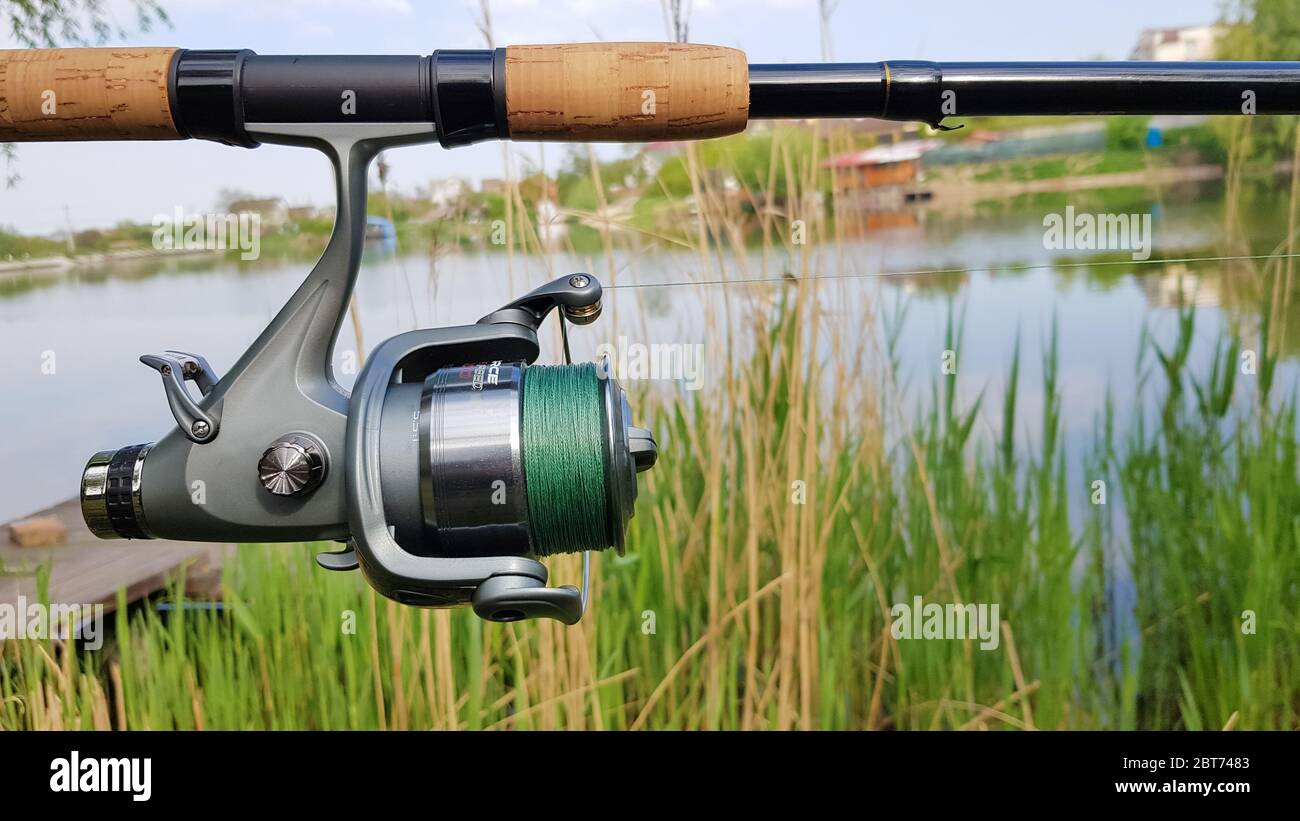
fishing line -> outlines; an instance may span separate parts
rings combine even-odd
[[[605,290],[640,289],[697,286],[723,286],[808,281],[866,279],[968,273],[975,271],[994,271],[1000,268],[993,266],[973,266],[969,267],[866,273],[825,274],[798,277],[784,276],[647,283],[614,284],[604,286]],[[1190,264],[1212,262],[1279,260],[1300,258],[1299,253],[1250,255],[1139,260],[1108,260],[1089,262],[1003,266],[1017,271],[1058,270],[1108,266],[1135,266],[1161,264]]]
[[[584,550],[582,554],[581,610],[585,614],[590,586],[591,550]],[[562,312],[558,319],[561,333],[565,365],[572,365],[572,358],[569,337],[567,330],[568,324]]]
[[[523,456],[530,527],[536,553],[545,557],[558,553],[605,549],[610,546],[606,486],[610,479],[603,450],[605,434],[600,383],[594,362],[551,366],[535,365],[524,370],[522,405]]]

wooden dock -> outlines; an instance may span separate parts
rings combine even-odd
[[[159,540],[101,540],[90,532],[82,519],[78,500],[74,499],[32,515],[56,517],[67,527],[67,539],[54,547],[21,547],[11,542],[7,525],[0,527],[0,604],[17,604],[21,596],[28,605],[37,601],[37,570],[44,565],[49,565],[49,598],[52,603],[93,605],[104,604],[106,612],[115,609],[118,589],[125,589],[127,602],[133,602],[164,589],[177,572],[186,568],[186,589],[199,596],[218,589],[221,559],[232,549],[230,545]]]

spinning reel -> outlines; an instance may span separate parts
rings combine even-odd
[[[637,494],[636,473],[654,466],[658,452],[651,432],[633,425],[625,394],[603,363],[539,366],[538,329],[555,310],[563,323],[590,324],[601,314],[602,285],[588,273],[560,277],[466,326],[412,331],[386,340],[370,355],[349,397],[332,379],[332,352],[359,268],[364,240],[366,173],[371,158],[384,147],[433,137],[431,127],[371,125],[247,125],[260,141],[314,146],[332,158],[338,182],[338,218],[326,251],[310,275],[229,373],[219,379],[202,356],[172,351],[140,358],[159,373],[177,426],[157,443],[95,453],[82,473],[81,504],[86,523],[101,538],[261,541],[346,540],[347,548],[316,557],[322,568],[361,571],[381,594],[405,604],[439,607],[470,604],[480,617],[500,622],[545,616],[574,625],[585,609],[586,563],[583,591],[573,586],[547,587],[547,569],[536,558],[559,553],[616,548],[621,554]],[[206,488],[201,505],[191,495],[200,481]]]

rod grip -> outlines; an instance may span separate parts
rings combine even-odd
[[[178,49],[114,47],[0,50],[0,142],[98,140],[156,140],[181,138],[171,113],[168,90],[171,64]]]
[[[743,51],[710,45],[659,43],[588,43],[580,44],[515,46],[505,48],[505,111],[510,138],[518,140],[567,141],[629,141],[684,140],[724,136],[742,131],[747,124],[749,103],[748,65]]]

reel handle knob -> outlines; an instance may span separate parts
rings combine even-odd
[[[327,468],[327,461],[323,445],[313,437],[304,433],[293,433],[280,437],[265,450],[257,465],[259,480],[265,489],[275,496],[286,497],[307,495],[317,488],[324,479]]]

